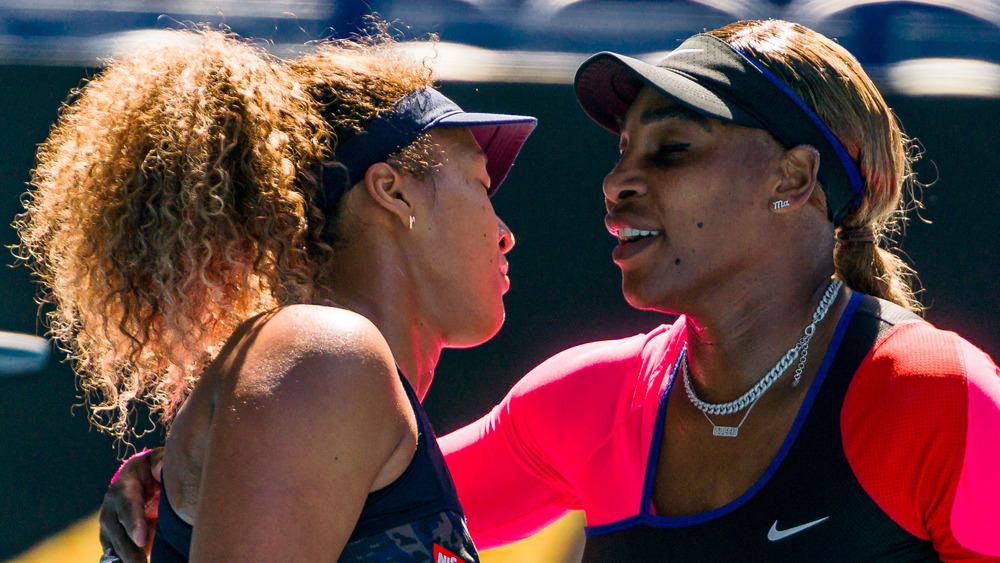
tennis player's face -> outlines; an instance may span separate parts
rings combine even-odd
[[[766,132],[728,124],[697,114],[647,87],[642,90],[625,116],[620,142],[621,158],[604,182],[608,230],[620,241],[612,256],[623,272],[623,290],[629,303],[636,307],[674,313],[695,314],[712,299],[739,291],[740,275],[753,269],[755,258],[768,249],[767,235],[760,227],[770,206],[769,189],[781,180],[777,161],[782,149]]]
[[[454,347],[471,346],[484,342],[498,331],[504,320],[503,294],[509,289],[508,264],[504,255],[513,245],[513,238],[507,226],[497,217],[487,193],[491,180],[486,170],[486,157],[467,128],[440,128],[432,131],[432,138],[440,150],[440,163],[428,181],[430,185],[429,197],[421,201],[415,215],[414,234],[422,237],[421,280],[427,312],[442,332],[446,345]]]

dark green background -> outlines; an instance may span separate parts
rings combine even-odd
[[[441,434],[485,413],[526,370],[566,346],[593,339],[618,337],[649,329],[667,318],[630,309],[620,294],[620,274],[609,258],[614,241],[604,230],[601,180],[617,156],[616,139],[588,121],[578,108],[569,85],[446,84],[443,89],[464,107],[536,115],[541,122],[494,202],[499,213],[517,234],[517,246],[510,255],[512,288],[507,298],[508,324],[494,340],[473,350],[445,351],[434,387],[424,403]],[[995,139],[1000,119],[1000,100],[914,98],[888,97],[910,135],[919,138],[927,153],[918,168],[922,182],[933,184],[924,191],[925,217],[932,225],[912,219],[902,246],[923,279],[929,320],[960,333],[995,357],[1000,355],[1000,293],[996,279],[1000,269],[996,217],[1000,201],[1000,180],[994,171],[1000,158],[1000,147]],[[65,363],[54,363],[47,371],[31,376],[0,378],[0,559],[10,556],[96,508],[120,454],[110,438],[89,429],[72,376]],[[19,210],[19,197],[26,189],[35,146],[43,140],[65,95],[89,72],[78,68],[0,66],[0,222],[8,224]],[[38,333],[37,308],[26,268],[0,268],[0,330]],[[9,245],[16,241],[12,228],[0,230],[0,244]],[[160,439],[153,435],[142,442],[151,444]],[[5,265],[14,261],[5,250]]]

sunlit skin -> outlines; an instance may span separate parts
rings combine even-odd
[[[728,124],[693,113],[647,87],[638,96],[622,122],[621,158],[604,182],[609,232],[620,234],[625,227],[656,233],[636,241],[621,241],[613,256],[622,271],[624,295],[634,307],[687,315],[689,365],[698,396],[711,403],[735,400],[760,379],[800,337],[834,269],[832,261],[833,228],[824,211],[809,200],[819,187],[816,178],[820,156],[808,145],[785,149],[765,131]],[[812,341],[810,359],[800,386],[792,388],[786,376],[760,400],[740,432],[741,440],[711,440],[711,425],[686,397],[681,384],[672,388],[654,486],[654,504],[663,515],[693,514],[724,505],[746,491],[767,467],[790,428],[848,299],[844,290]],[[716,417],[715,424],[736,425],[745,413]],[[775,200],[789,200],[789,206],[774,210]]]
[[[430,177],[421,181],[384,162],[369,167],[364,181],[350,189],[342,204],[342,243],[338,245],[336,280],[322,295],[338,306],[292,305],[243,323],[208,369],[172,424],[164,460],[164,486],[174,510],[188,523],[196,521],[191,547],[192,560],[308,560],[339,553],[350,534],[368,494],[395,481],[409,465],[417,444],[417,423],[396,372],[397,364],[421,398],[426,393],[442,348],[479,344],[497,333],[504,319],[502,296],[508,289],[506,253],[513,245],[512,234],[497,217],[487,195],[489,184],[484,155],[467,128],[431,131],[432,141],[441,154]],[[329,510],[332,498],[339,510]]]
[[[508,289],[506,254],[515,243],[509,228],[498,218],[486,193],[491,181],[486,171],[486,158],[467,129],[433,129],[430,134],[444,156],[426,183],[400,173],[386,163],[370,167],[366,184],[348,193],[341,231],[347,243],[340,258],[347,266],[339,269],[331,291],[334,301],[364,314],[383,330],[400,364],[420,397],[424,397],[442,348],[472,346],[490,339],[500,328],[504,319],[502,296]],[[413,230],[408,229],[411,215],[414,219]]]

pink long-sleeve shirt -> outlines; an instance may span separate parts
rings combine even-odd
[[[658,441],[658,409],[673,380],[678,357],[686,338],[684,317],[673,323],[630,338],[586,344],[560,353],[533,369],[485,418],[440,439],[476,544],[483,550],[529,536],[572,510],[584,510],[589,531],[628,522],[644,512],[644,485],[650,478],[650,446]],[[872,346],[852,379],[839,414],[844,453],[859,484],[884,513],[914,537],[930,541],[943,560],[1000,560],[1000,373],[990,358],[965,340],[918,319],[893,326]],[[654,524],[658,516],[641,515]]]

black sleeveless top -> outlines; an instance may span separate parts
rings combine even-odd
[[[338,562],[435,562],[440,561],[478,563],[479,559],[468,531],[454,485],[430,423],[411,386],[400,372],[400,378],[417,419],[418,439],[416,451],[410,463],[401,476],[391,484],[368,495],[356,526],[341,554]],[[159,505],[159,520],[151,554],[151,563],[187,562],[193,528],[178,517],[170,505],[165,489],[161,489]]]
[[[881,335],[895,324],[916,318],[912,313],[889,302],[855,293],[838,327],[824,363],[802,408],[808,412],[800,426],[798,421],[778,456],[758,483],[738,501],[706,513],[682,517],[660,517],[649,512],[619,522],[588,528],[583,562],[654,561],[894,561],[916,562],[940,560],[930,542],[913,536],[884,513],[857,481],[844,453],[840,427],[840,415],[847,389],[861,363]],[[643,505],[650,507],[651,473],[645,483]],[[655,448],[660,441],[659,432],[653,442]],[[662,411],[659,426],[662,432]]]

